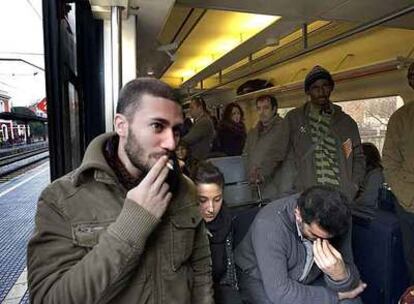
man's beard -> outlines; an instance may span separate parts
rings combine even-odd
[[[144,163],[142,159],[144,156],[144,152],[142,148],[139,144],[130,128],[129,130],[127,140],[124,148],[127,156],[130,162],[138,169],[143,173],[146,174],[150,169],[149,165]]]
[[[145,152],[143,148],[137,140],[135,135],[130,128],[129,130],[125,147],[125,151],[128,158],[133,165],[144,174],[147,174],[150,170],[152,166],[149,162],[149,159],[152,157],[156,160],[162,156],[169,153],[157,153],[149,154],[147,162],[144,161],[145,156]]]

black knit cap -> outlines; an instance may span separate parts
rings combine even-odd
[[[332,86],[333,89],[334,85],[334,82],[332,77],[329,71],[318,65],[317,65],[312,68],[312,69],[306,76],[304,84],[305,92],[308,92],[311,85],[315,82],[320,79],[325,79],[329,81]]]

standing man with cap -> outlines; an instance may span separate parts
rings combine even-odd
[[[352,200],[355,196],[364,177],[365,171],[365,161],[361,145],[360,135],[356,122],[339,107],[330,101],[330,96],[334,88],[335,84],[330,73],[320,66],[315,66],[308,74],[305,79],[304,88],[309,100],[304,105],[289,112],[284,119],[278,141],[278,145],[273,147],[274,152],[270,154],[274,162],[286,161],[291,169],[297,171],[290,180],[292,190],[301,191],[315,185],[329,185],[340,189]]]
[[[413,191],[414,183],[414,99],[396,111],[391,117],[388,123],[386,137],[383,149],[383,162],[386,181],[390,184],[394,194],[397,196],[400,206],[397,206],[397,212],[399,216],[403,238],[405,255],[410,273],[411,279],[411,285],[414,285],[414,189]],[[409,85],[414,89],[414,63],[411,63],[407,75]]]

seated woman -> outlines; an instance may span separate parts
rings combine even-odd
[[[381,157],[379,152],[375,145],[371,143],[363,143],[362,146],[363,152],[365,156],[366,162],[366,172],[365,177],[358,194],[355,200],[358,206],[362,208],[375,209],[378,207],[378,200],[379,190],[384,182],[383,167],[381,163]]]
[[[212,271],[213,277],[215,304],[242,304],[238,291],[236,274],[233,253],[232,217],[230,213],[223,203],[223,191],[224,179],[222,174],[219,169],[210,163],[204,162],[200,162],[193,173],[193,180],[196,185],[200,213],[204,220],[208,231],[207,233],[209,237],[212,260]]]
[[[222,152],[228,156],[234,156],[242,154],[246,138],[246,129],[243,121],[244,115],[242,108],[238,104],[234,103],[229,103],[225,108],[223,115],[223,118],[218,125],[217,129],[217,133],[216,142],[217,146],[216,151]]]
[[[176,151],[175,151],[179,165],[181,170],[185,175],[190,176],[191,173],[197,164],[197,161],[191,157],[191,151],[189,147],[185,142],[181,141],[180,141],[176,148]]]

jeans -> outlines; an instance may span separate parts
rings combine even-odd
[[[414,285],[414,213],[406,211],[404,208],[397,204],[396,209],[397,215],[400,221],[400,225],[401,229],[403,245],[404,250],[404,254],[410,277],[410,285]]]

